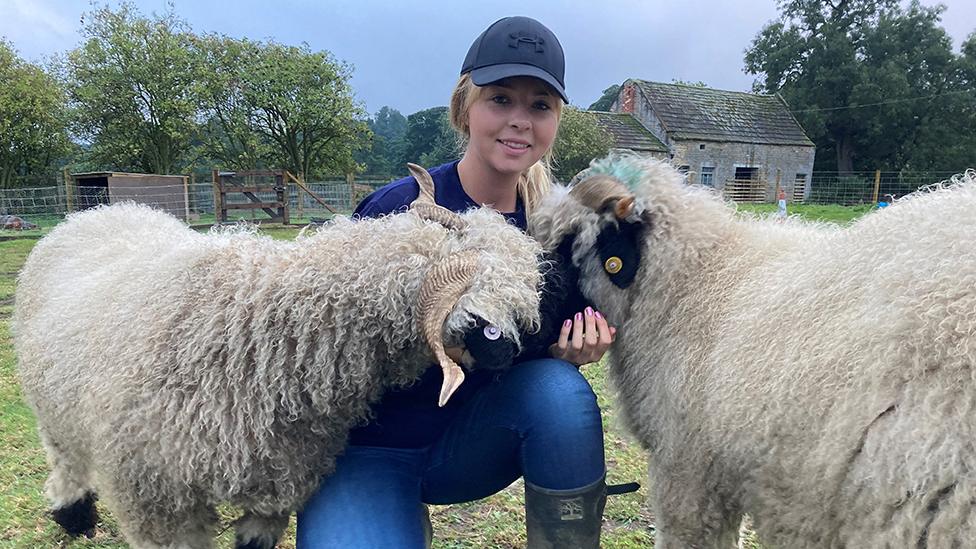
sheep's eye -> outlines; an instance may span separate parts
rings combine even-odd
[[[501,336],[501,332],[499,328],[493,325],[485,326],[483,331],[485,338],[492,341],[497,340]]]
[[[605,261],[604,266],[605,271],[610,274],[616,274],[622,270],[623,266],[623,261],[619,257],[615,256],[611,256]]]

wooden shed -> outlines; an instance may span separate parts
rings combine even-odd
[[[188,176],[113,172],[89,172],[83,173],[71,174],[66,191],[68,211],[74,211],[94,207],[100,204],[109,204],[128,200],[148,205],[166,212],[185,220],[189,217]]]

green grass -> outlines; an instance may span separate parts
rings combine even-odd
[[[873,205],[850,206],[806,204],[788,204],[788,215],[794,215],[807,220],[829,222],[841,224],[846,224],[875,209]],[[777,213],[777,204],[743,204],[736,204],[738,211],[763,215]]]
[[[17,381],[10,326],[16,275],[40,234],[50,230],[49,226],[34,234],[6,235],[9,231],[0,231],[0,236],[35,236],[0,241],[0,438],[0,543],[0,549],[50,547],[106,549],[126,547],[117,525],[104,508],[100,508],[101,519],[94,539],[69,540],[46,515],[43,487],[47,472],[44,455],[38,440],[31,411],[23,402]],[[472,503],[430,508],[435,534],[434,548],[521,547],[525,545],[521,481],[495,495]],[[628,438],[618,425],[618,410],[610,395],[604,365],[591,365],[583,369],[597,395],[603,412],[608,479],[611,483],[638,481],[644,484],[647,454]],[[648,510],[646,486],[637,492],[610,498],[605,513],[603,548],[622,549],[652,546],[654,518]],[[809,219],[846,223],[868,211],[870,207],[809,206],[797,205],[790,212]],[[266,225],[261,229],[274,238],[293,239],[301,228],[292,226]],[[294,517],[285,537],[278,545],[283,549],[294,549]],[[761,213],[775,212],[774,205],[740,205],[739,210]],[[219,535],[217,548],[227,548],[233,545],[232,528]],[[221,508],[224,527],[240,514],[235,509]],[[758,543],[751,537],[746,540],[746,547],[759,549]]]

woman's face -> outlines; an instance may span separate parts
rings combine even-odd
[[[500,174],[519,174],[541,159],[553,143],[559,123],[558,108],[559,97],[549,86],[539,79],[528,77],[513,77],[477,89],[478,96],[468,109],[469,139],[466,156],[472,156],[484,166]]]

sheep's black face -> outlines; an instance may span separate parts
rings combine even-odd
[[[610,224],[603,228],[597,237],[596,250],[605,272],[613,284],[620,288],[627,288],[633,283],[640,263],[640,235],[642,228],[642,224],[638,222],[620,222],[615,224]]]
[[[503,369],[511,366],[519,349],[513,341],[503,336],[498,328],[483,321],[479,321],[475,327],[465,332],[463,339],[465,350],[465,365],[470,368],[483,369]]]

